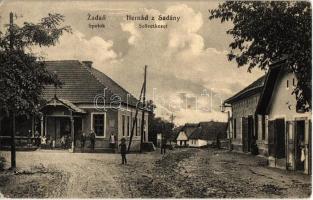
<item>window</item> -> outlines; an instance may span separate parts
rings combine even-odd
[[[234,117],[233,122],[233,128],[234,130],[233,129],[234,138],[236,138],[236,119]]]
[[[137,132],[137,123],[138,119],[137,121],[135,117],[133,120],[134,122],[136,120],[134,129],[135,135],[136,137],[138,133]]]
[[[104,124],[105,119],[104,114],[92,114],[92,117],[93,129],[95,133],[96,137],[103,137],[105,136],[104,132],[105,128],[105,122]]]
[[[287,80],[286,83],[286,87],[288,90],[289,86],[289,80]]]
[[[122,135],[125,136],[125,115],[122,115]]]
[[[144,120],[143,124],[144,122],[144,129],[146,132],[146,120]]]
[[[127,136],[131,135],[130,134],[130,116],[127,116]]]
[[[296,86],[294,77],[293,80],[293,86]]]
[[[137,133],[138,136],[140,136],[141,128],[141,121],[142,120],[138,119]]]

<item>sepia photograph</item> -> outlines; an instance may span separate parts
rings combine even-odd
[[[139,198],[186,199],[252,199],[256,198],[269,199],[310,199],[312,190],[312,1],[269,1],[175,0],[171,1],[115,0],[0,0],[0,199],[24,198],[39,199]]]

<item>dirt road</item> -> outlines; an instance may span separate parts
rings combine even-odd
[[[200,198],[261,197],[266,198],[277,197],[309,197],[311,189],[310,176],[266,167],[265,159],[248,155],[229,152],[225,150],[213,150],[193,149],[189,148],[170,151],[164,156],[160,155],[158,151],[144,154],[128,154],[129,165],[120,165],[121,160],[119,154],[86,154],[50,151],[17,152],[18,167],[17,174],[7,170],[0,172],[0,191],[6,197],[37,197],[72,198],[76,197],[83,198],[101,197],[105,198],[116,197],[126,197],[130,198],[137,197],[171,197],[182,198],[195,197]],[[0,152],[0,154],[9,160],[9,152]]]

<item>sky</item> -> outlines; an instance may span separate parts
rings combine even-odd
[[[168,119],[173,115],[175,124],[180,125],[188,122],[213,121],[227,121],[227,114],[220,112],[220,103],[242,89],[265,73],[255,68],[251,73],[247,73],[247,67],[238,68],[235,62],[228,62],[227,55],[232,37],[225,32],[233,26],[230,22],[222,23],[218,20],[208,20],[209,10],[218,7],[218,1],[161,1],[157,2],[149,1],[29,1],[10,1],[0,0],[0,30],[4,31],[4,26],[9,20],[9,12],[13,12],[15,16],[15,23],[21,25],[25,21],[35,23],[50,13],[59,13],[65,16],[64,25],[70,25],[72,29],[72,34],[65,33],[60,39],[56,46],[45,48],[34,48],[33,52],[43,57],[47,60],[93,60],[93,66],[109,76],[133,95],[138,98],[143,81],[144,73],[144,66],[147,65],[147,99],[153,100],[157,107],[155,112],[157,116]],[[145,15],[156,18],[160,15],[180,17],[179,21],[161,21],[157,20],[139,21],[127,20],[126,15],[138,16]],[[152,24],[167,25],[167,29],[159,29],[139,28],[139,24]],[[92,21],[88,20],[88,15],[95,16],[106,16],[106,20]],[[90,28],[89,24],[104,24],[106,28]]]

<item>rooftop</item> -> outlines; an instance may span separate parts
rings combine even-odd
[[[63,83],[62,88],[55,89],[54,85],[47,85],[43,92],[44,99],[49,100],[53,99],[55,94],[59,99],[63,99],[69,101],[73,103],[85,103],[87,104],[94,103],[95,96],[104,95],[104,89],[106,102],[109,102],[111,97],[114,95],[118,95],[121,99],[121,103],[130,105],[135,106],[138,101],[134,96],[129,93],[117,83],[103,73],[84,63],[77,60],[60,60],[56,61],[45,61],[46,69],[51,72],[56,73],[60,81]]]

